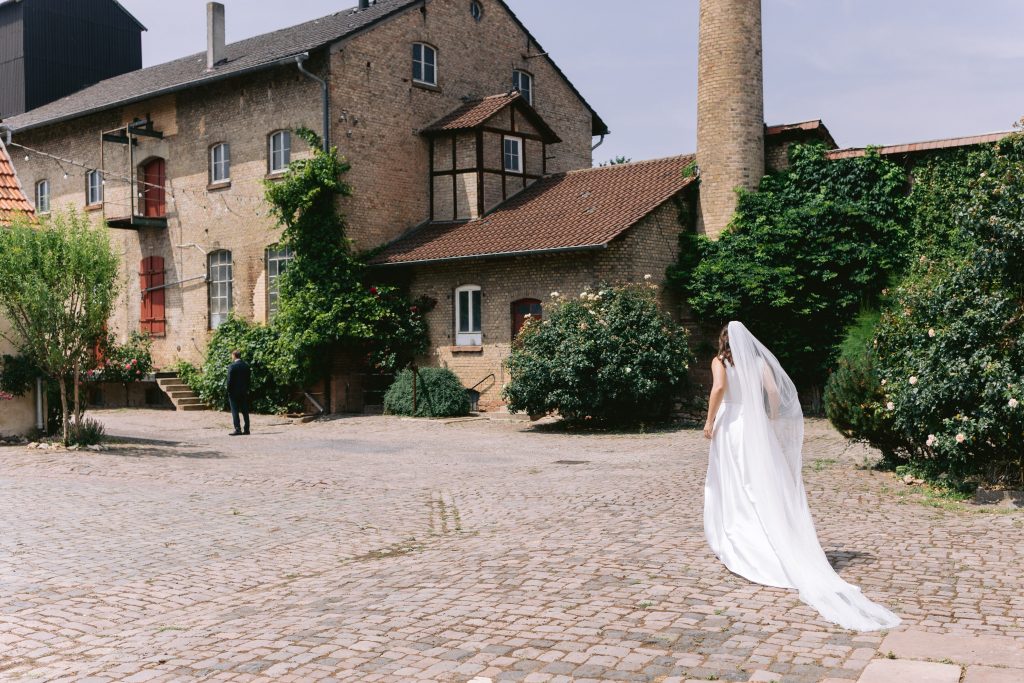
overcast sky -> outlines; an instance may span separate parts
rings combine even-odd
[[[822,118],[841,146],[898,143],[1006,130],[1024,114],[1024,0],[763,0],[766,119],[771,124]],[[509,4],[613,131],[595,157],[598,161],[622,155],[638,160],[695,150],[696,103],[697,0],[507,0]],[[146,66],[205,50],[205,0],[120,0],[150,30],[142,36]],[[356,5],[355,0],[224,0],[227,10],[227,37],[229,42],[322,16]]]

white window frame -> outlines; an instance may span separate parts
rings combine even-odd
[[[87,206],[96,206],[103,203],[103,179],[101,171],[97,170],[91,170],[86,173],[87,187],[86,196],[87,202]]]
[[[277,314],[279,307],[280,288],[278,280],[281,274],[286,270],[287,266],[294,258],[294,251],[289,247],[274,245],[267,248],[265,256],[267,283],[267,320],[271,319]]]
[[[510,136],[503,136],[503,168],[507,173],[523,174],[523,139],[518,137]],[[511,152],[509,147],[510,143],[515,143],[515,153]]]
[[[455,306],[455,318],[454,322],[456,346],[482,346],[482,290],[480,286],[474,285],[464,285],[456,289],[454,298]],[[464,321],[463,314],[465,310],[466,315]]]
[[[231,179],[231,166],[230,145],[227,143],[219,143],[214,145],[210,149],[210,184],[229,183]]]
[[[209,323],[209,329],[215,330],[228,319],[233,308],[233,260],[231,251],[225,250],[220,250],[209,253],[207,267]]]
[[[290,164],[291,156],[291,134],[289,130],[279,130],[274,132],[269,136],[268,145],[268,167],[271,174],[285,172]]]
[[[51,191],[49,179],[42,179],[36,183],[35,190],[35,208],[37,214],[48,214],[51,210]]]
[[[412,49],[413,55],[413,81],[419,84],[437,87],[438,81],[438,66],[437,49],[427,43],[419,42],[415,42]],[[428,67],[431,71],[432,79],[428,78]],[[432,58],[427,60],[428,55]]]
[[[514,69],[512,83],[513,89],[521,93],[524,99],[532,106],[533,102],[533,76],[529,72],[519,69]]]

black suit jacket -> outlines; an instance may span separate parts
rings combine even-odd
[[[249,365],[243,360],[239,359],[229,365],[227,375],[227,391],[230,396],[234,398],[247,398],[250,389],[251,373]]]

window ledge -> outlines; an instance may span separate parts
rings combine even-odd
[[[85,211],[90,212],[100,211],[103,207],[103,203],[99,203],[95,204],[87,204],[84,208]]]
[[[434,84],[412,80],[411,82],[412,86],[417,88],[434,92],[441,92],[441,88]]]
[[[265,179],[270,180],[279,180],[285,177],[287,173],[287,169],[284,170],[268,172],[265,177]]]
[[[207,187],[207,191],[214,191],[226,189],[230,188],[232,183],[230,179],[228,180],[220,181],[209,183]]]
[[[485,348],[482,345],[478,346],[450,346],[450,352],[454,354],[482,353]]]

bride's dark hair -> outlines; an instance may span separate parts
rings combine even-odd
[[[719,338],[718,355],[718,358],[724,362],[728,361],[729,364],[735,366],[729,342],[728,325],[722,328]]]

